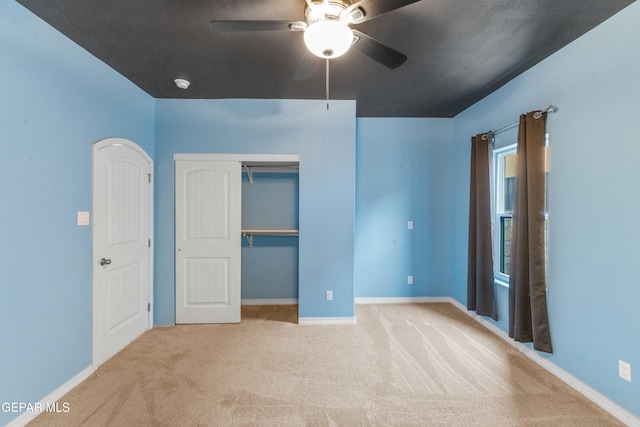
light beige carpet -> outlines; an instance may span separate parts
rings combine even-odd
[[[57,426],[350,426],[607,426],[622,425],[614,418],[449,304],[400,304],[396,305],[358,305],[356,311],[357,325],[297,325],[296,306],[243,306],[241,323],[233,325],[187,325],[152,329],[103,365],[85,381],[59,401],[69,403],[69,413],[45,413],[34,420],[32,425]]]

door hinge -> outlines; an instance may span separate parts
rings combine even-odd
[[[150,312],[151,305],[152,304],[148,303],[148,312]]]
[[[148,246],[150,249],[151,245],[151,239],[148,239]]]
[[[147,174],[148,176],[148,183],[151,183],[152,175],[154,174]]]

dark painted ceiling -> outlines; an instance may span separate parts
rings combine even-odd
[[[633,2],[624,0],[421,0],[352,27],[407,55],[409,59],[397,69],[388,69],[353,48],[343,56],[330,61],[330,98],[335,99],[356,99],[358,117],[452,117]],[[304,99],[325,99],[325,68],[323,62],[307,80],[297,81],[292,78],[306,50],[301,32],[261,32],[223,33],[213,30],[209,23],[213,20],[304,20],[305,0],[16,0],[155,98],[220,99],[225,98]],[[192,82],[188,90],[178,89],[173,82],[176,77],[186,78]],[[394,0],[366,0],[379,5],[394,4]]]

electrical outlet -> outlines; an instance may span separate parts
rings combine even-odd
[[[332,301],[333,299],[333,292],[331,290],[327,290],[325,294],[325,300],[328,301]]]
[[[629,382],[631,382],[631,365],[623,360],[619,360],[619,377]]]
[[[409,220],[407,224],[408,229],[411,230],[413,229],[413,221],[411,220]]]
[[[409,275],[407,281],[408,284],[412,285],[413,283],[413,276],[411,275]]]

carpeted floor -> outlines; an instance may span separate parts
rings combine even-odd
[[[197,426],[535,426],[612,426],[623,425],[610,415],[449,304],[396,304],[390,305],[360,305],[356,307],[357,325],[297,325],[297,306],[245,306],[242,310],[242,322],[234,325],[184,325],[150,330],[103,365],[85,381],[60,400],[69,404],[69,413],[43,413],[30,424],[34,426]]]

